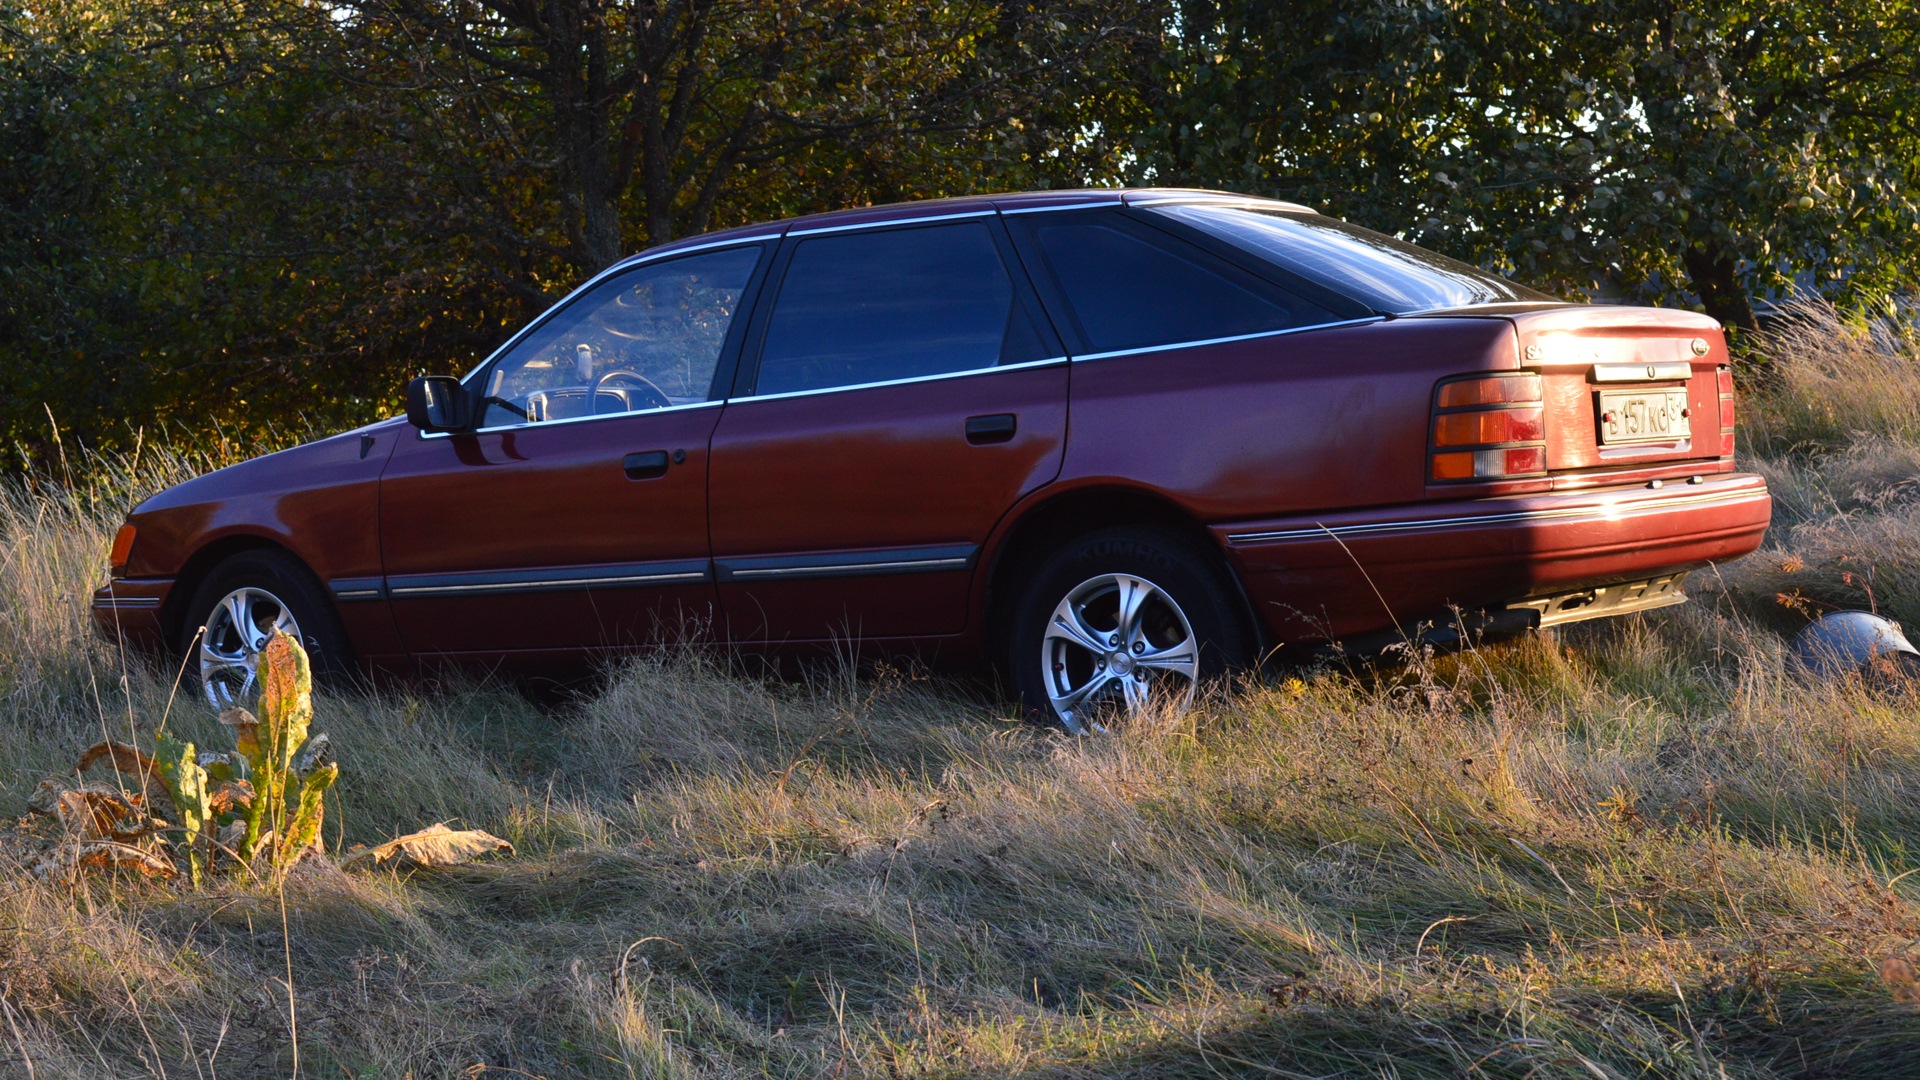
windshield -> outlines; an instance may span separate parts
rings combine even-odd
[[[1148,209],[1199,229],[1306,278],[1385,313],[1404,314],[1485,303],[1514,302],[1552,302],[1555,298],[1453,259],[1335,219],[1293,211],[1210,205],[1161,205]]]

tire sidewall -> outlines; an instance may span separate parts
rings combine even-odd
[[[1080,584],[1104,574],[1125,574],[1144,578],[1171,596],[1190,625],[1200,649],[1200,674],[1203,681],[1221,676],[1234,667],[1245,664],[1252,651],[1249,635],[1216,553],[1173,533],[1151,528],[1113,528],[1078,537],[1044,560],[1023,588],[1005,639],[1008,644],[1002,660],[1007,680],[1027,717],[1050,726],[1061,726],[1047,695],[1042,648],[1046,627],[1059,603]]]
[[[277,599],[292,613],[316,680],[337,681],[350,673],[352,667],[345,636],[329,599],[313,575],[291,557],[270,551],[245,551],[220,563],[202,582],[186,612],[179,634],[189,677],[198,686],[197,633],[208,623],[216,604],[234,590],[249,587],[265,590]]]

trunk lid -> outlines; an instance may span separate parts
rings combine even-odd
[[[1549,474],[1614,471],[1693,461],[1715,461],[1732,456],[1731,414],[1721,406],[1722,370],[1729,363],[1725,340],[1718,322],[1698,313],[1656,308],[1567,305],[1501,313],[1515,325],[1520,369],[1539,373],[1543,383],[1547,467]]]

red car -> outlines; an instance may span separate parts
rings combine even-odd
[[[405,416],[221,470],[158,494],[134,510],[113,546],[111,580],[92,600],[106,633],[183,656],[216,705],[249,692],[255,654],[272,626],[298,631],[324,674],[403,672],[446,662],[529,675],[575,673],[606,653],[688,636],[740,647],[906,650],[943,662],[994,661],[1026,705],[1076,731],[1162,695],[1182,702],[1200,679],[1281,645],[1434,624],[1507,631],[1680,603],[1686,571],[1743,555],[1760,544],[1771,510],[1763,479],[1734,469],[1734,404],[1725,343],[1714,320],[1677,310],[1574,305],[1293,204],[1202,191],[1039,192],[867,208],[715,233],[656,248],[605,270],[519,333],[467,377],[415,379]]]

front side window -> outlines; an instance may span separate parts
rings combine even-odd
[[[1042,358],[1042,344],[1021,304],[988,226],[978,220],[954,224],[819,236],[797,242],[768,322],[753,393],[763,395],[866,384],[986,368],[1001,364]]]
[[[1192,204],[1154,207],[1149,211],[1188,224],[1309,280],[1360,301],[1380,312],[1402,314],[1487,303],[1553,301],[1552,297],[1467,264],[1337,219],[1290,210]]]
[[[1331,313],[1177,239],[1107,212],[1081,212],[1043,217],[1031,225],[1031,234],[1060,288],[1088,353],[1100,353],[1166,346],[1262,333],[1333,321]]]
[[[483,427],[498,427],[640,411],[707,401],[727,335],[763,247],[752,245],[652,263],[616,275],[578,297],[523,339],[485,375]]]

